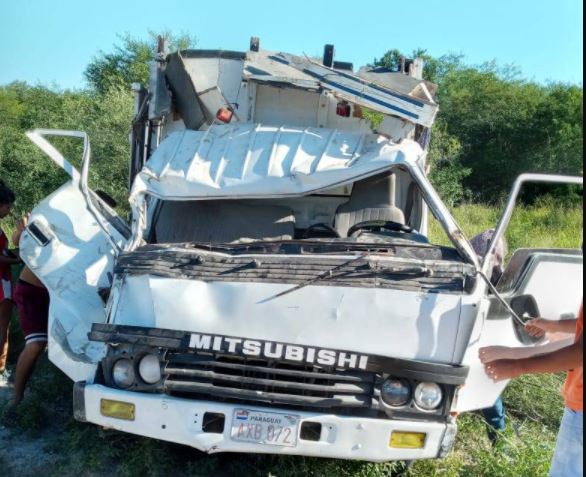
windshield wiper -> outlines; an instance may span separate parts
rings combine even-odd
[[[289,294],[321,281],[333,278],[335,273],[356,262],[368,259],[370,254],[365,254],[350,260],[300,284],[264,300],[258,303],[262,304]],[[413,277],[428,276],[433,275],[433,271],[424,266],[396,267],[390,267],[380,268],[375,264],[369,263],[365,268],[364,272],[368,272],[376,274],[381,274],[400,275]]]
[[[262,304],[289,294],[326,279],[332,278],[334,273],[352,264],[361,260],[367,259],[370,255],[364,254],[360,256],[350,260],[323,273],[313,278],[309,279],[302,283],[290,289],[284,291],[278,294],[261,301],[259,304]]]

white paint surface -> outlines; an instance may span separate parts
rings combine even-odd
[[[118,308],[112,317],[115,324],[134,325],[222,335],[344,350],[382,356],[447,363],[452,363],[460,318],[460,296],[422,293],[382,289],[321,286],[309,286],[274,300],[265,300],[293,286],[285,284],[235,283],[205,283],[201,281],[143,277],[127,277]]]
[[[188,131],[173,133],[163,141],[135,182],[131,195],[131,203],[136,196],[146,193],[168,199],[182,200],[212,198],[272,197],[299,196],[353,182],[389,170],[393,165],[416,164],[424,152],[416,142],[406,140],[397,145],[377,135],[317,128],[279,127],[248,123],[244,124],[213,126],[207,131]]]
[[[285,448],[248,443],[236,442],[230,439],[230,421],[234,411],[243,406],[210,401],[189,400],[154,394],[135,393],[110,389],[96,384],[85,387],[85,408],[88,421],[107,428],[190,446],[207,453],[228,452],[282,454],[384,462],[394,460],[413,460],[437,457],[447,426],[440,423],[360,418],[313,412],[294,412],[301,420],[322,423],[323,429],[320,442],[300,441],[296,448]],[[136,417],[134,421],[125,421],[102,416],[100,410],[100,399],[109,399],[136,404]],[[392,431],[427,433],[427,437],[424,449],[417,450],[391,449],[389,444]],[[207,434],[202,431],[203,416],[207,412],[225,414],[227,425],[223,434]],[[274,406],[248,406],[250,410],[287,413],[292,413]]]
[[[109,287],[108,273],[113,271],[114,252],[102,229],[92,217],[86,206],[85,199],[76,183],[68,182],[34,209],[30,221],[44,231],[51,241],[45,246],[41,246],[27,230],[23,233],[20,244],[21,255],[31,270],[39,277],[50,292],[49,353],[51,359],[74,381],[93,380],[96,362],[103,356],[104,344],[90,343],[87,336],[92,324],[106,322],[105,306],[98,293],[100,287]],[[119,234],[112,228],[109,232],[121,242]]]

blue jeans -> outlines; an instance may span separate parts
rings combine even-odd
[[[506,422],[504,402],[500,396],[493,407],[483,410],[482,413],[485,420],[491,427],[493,429],[497,431],[502,431],[506,429]]]
[[[556,451],[554,456],[550,473],[550,477],[583,477],[583,412],[577,412],[566,408],[559,433]]]

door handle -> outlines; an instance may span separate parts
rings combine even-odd
[[[37,224],[33,222],[28,225],[27,228],[28,231],[33,238],[40,246],[44,247],[48,245],[52,240],[44,233],[41,230]]]

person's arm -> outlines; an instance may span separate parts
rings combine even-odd
[[[20,240],[22,234],[28,225],[30,214],[25,214],[19,221],[15,230],[13,233],[12,237],[12,241],[14,245],[18,247]]]
[[[498,382],[516,378],[526,374],[535,374],[556,373],[583,367],[583,333],[579,338],[574,344],[548,354],[531,357],[523,359],[508,359],[496,361],[486,364],[485,368],[488,375],[493,381]]]
[[[4,256],[0,255],[0,265],[15,265],[20,263],[21,262],[20,258],[14,257]]]
[[[512,347],[494,346],[481,348],[479,352],[479,356],[482,363],[485,364],[496,361],[509,359],[514,360],[524,359],[551,353],[572,345],[575,341],[575,337],[569,337],[564,339],[552,341],[544,345],[529,347]]]
[[[528,333],[532,336],[538,337],[543,335],[546,333],[562,333],[575,335],[577,323],[577,319],[565,320],[551,320],[541,318],[530,321],[525,328]]]

